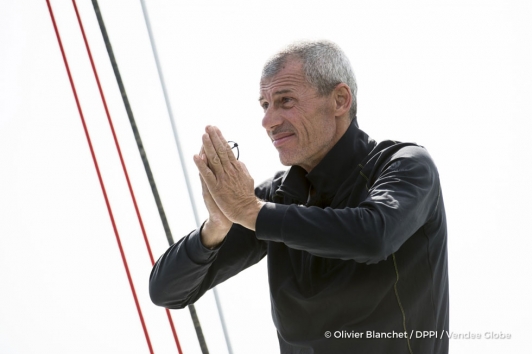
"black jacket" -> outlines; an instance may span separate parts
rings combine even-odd
[[[235,224],[221,246],[215,250],[208,250],[201,243],[198,229],[169,248],[153,268],[150,280],[150,294],[154,303],[169,308],[182,308],[200,298],[206,291],[257,262],[267,254],[273,319],[278,331],[281,353],[372,353],[400,353],[440,354],[448,352],[448,339],[444,331],[448,331],[448,284],[446,219],[437,169],[425,149],[414,144],[388,141],[377,144],[352,123],[342,138],[309,174],[296,165],[257,187],[255,195],[268,202],[260,211],[256,225],[256,233]],[[311,185],[314,192],[309,199]]]

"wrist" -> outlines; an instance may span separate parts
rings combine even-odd
[[[265,202],[257,198],[256,197],[253,201],[248,204],[244,210],[244,212],[238,223],[247,228],[255,232],[257,218],[259,213]]]
[[[218,225],[209,219],[207,219],[202,226],[200,230],[200,238],[202,243],[206,248],[213,249],[219,246],[224,240],[232,225],[233,224],[223,225]]]

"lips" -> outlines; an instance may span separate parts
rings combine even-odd
[[[287,133],[282,133],[276,134],[272,136],[273,143],[275,147],[278,147],[294,137],[295,137],[295,134],[291,132],[285,132]]]

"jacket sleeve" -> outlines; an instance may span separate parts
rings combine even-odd
[[[205,292],[250,266],[260,261],[266,254],[266,242],[257,239],[254,232],[245,228],[238,224],[234,224],[221,245],[213,250],[206,248],[201,242],[200,236],[201,228],[192,232],[170,247],[159,259],[154,266],[150,275],[149,291],[152,302],[157,305],[173,309],[183,308],[199,299]],[[270,181],[256,188],[255,193],[260,197],[268,193],[264,186],[269,186]]]
[[[214,250],[204,247],[200,239],[200,229],[194,231],[169,248],[158,260],[151,272],[149,287],[151,300],[157,305],[173,309],[180,309],[196,301],[208,290],[219,284],[262,259],[266,254],[266,243],[255,238],[255,233],[235,223],[220,247]]]
[[[438,203],[440,187],[437,170],[431,158],[423,147],[408,147],[400,150],[386,163],[369,189],[367,198],[356,207],[347,207],[342,209],[311,207],[299,205],[286,205],[267,203],[259,213],[256,225],[256,234],[258,239],[285,243],[288,247],[306,251],[320,257],[354,260],[361,263],[376,263],[385,259],[394,252],[430,218]]]

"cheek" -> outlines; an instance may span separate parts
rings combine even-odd
[[[297,133],[299,140],[303,140],[305,141],[310,139],[312,134],[312,127],[314,123],[309,118],[308,112],[304,109],[300,107],[295,107],[291,109],[289,114],[287,117],[288,122],[292,125],[293,128]]]

